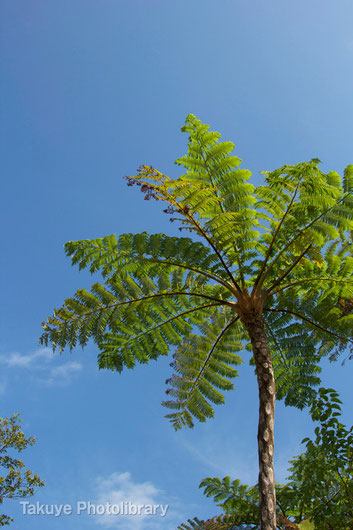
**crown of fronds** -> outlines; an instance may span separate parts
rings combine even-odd
[[[351,232],[353,228],[353,165],[346,168],[343,179],[336,172],[322,173],[318,159],[264,173],[264,184],[256,187],[248,182],[252,173],[240,167],[241,160],[232,154],[234,146],[231,142],[221,142],[219,133],[210,131],[208,126],[189,114],[182,130],[189,134],[188,153],[175,162],[185,168],[185,173],[175,180],[148,166],[141,166],[137,175],[127,178],[128,184],[139,186],[146,198],[166,202],[165,212],[180,223],[180,229],[189,231],[194,237],[169,237],[163,234],[128,234],[66,243],[66,253],[79,268],[101,273],[104,281],[93,285],[90,291],[79,290],[43,324],[42,342],[59,348],[85,346],[90,338],[99,346],[98,367],[121,371],[124,367],[133,368],[136,363],[146,363],[176,348],[172,365],[175,371],[168,383],[166,407],[173,410],[168,416],[176,428],[193,425],[193,418],[203,421],[213,415],[213,405],[224,402],[224,391],[233,388],[232,380],[237,374],[235,366],[241,362],[239,351],[251,348],[238,311],[244,297],[262,298],[262,313],[275,369],[277,394],[291,404],[303,406],[311,395],[313,387],[319,383],[319,359],[324,354],[336,358],[350,343],[353,320],[352,307],[353,265]]]

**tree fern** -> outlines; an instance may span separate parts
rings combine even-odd
[[[210,131],[208,126],[189,114],[182,130],[189,135],[188,152],[176,161],[186,172],[174,179],[149,166],[141,166],[137,175],[127,178],[128,185],[138,185],[147,200],[154,199],[166,203],[165,212],[193,237],[169,237],[163,234],[150,235],[146,232],[66,243],[66,251],[78,268],[102,273],[103,282],[92,286],[90,291],[80,289],[43,324],[42,342],[59,348],[83,346],[92,338],[99,347],[98,363],[100,367],[119,371],[167,354],[175,348],[172,376],[165,405],[173,411],[167,414],[176,429],[213,416],[213,405],[223,403],[225,391],[232,388],[232,379],[237,375],[235,366],[241,362],[239,351],[252,350],[260,394],[259,435],[261,526],[274,529],[275,494],[272,463],[275,380],[277,385],[277,396],[296,406],[304,406],[313,395],[313,389],[319,382],[319,359],[325,354],[334,360],[350,344],[353,326],[352,293],[353,166],[347,166],[342,179],[336,172],[323,173],[320,169],[318,159],[264,173],[264,183],[256,187],[249,182],[252,173],[240,167],[241,160],[232,154],[234,146],[231,142],[221,142],[219,133]]]

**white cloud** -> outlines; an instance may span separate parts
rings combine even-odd
[[[66,383],[70,382],[73,375],[78,371],[82,370],[82,364],[75,361],[67,362],[61,365],[54,367],[50,370],[49,377],[46,384],[53,384],[59,381],[62,383]]]
[[[70,382],[74,374],[82,369],[82,364],[75,361],[62,362],[61,358],[58,365],[58,359],[49,348],[40,348],[31,353],[23,354],[16,352],[0,355],[0,363],[11,369],[25,369],[36,375],[40,382],[47,385],[60,384],[66,384]],[[0,395],[1,393],[1,384],[0,386]]]
[[[42,348],[44,349],[39,349],[32,353],[25,355],[15,352],[13,352],[7,355],[4,354],[0,356],[0,363],[7,365],[9,367],[13,367],[30,368],[37,364],[38,361],[49,361],[53,355],[49,348]]]
[[[142,530],[146,529],[163,530],[174,530],[178,524],[183,521],[184,515],[176,510],[175,508],[178,503],[174,498],[173,503],[174,506],[170,506],[166,498],[165,494],[149,481],[140,483],[134,482],[129,472],[122,473],[114,473],[105,478],[101,477],[97,479],[97,485],[96,489],[97,495],[94,505],[106,505],[107,501],[110,505],[116,505],[121,506],[129,502],[135,506],[141,505],[146,506],[154,506],[155,514],[145,514],[143,508],[140,514],[133,515],[125,514],[113,515],[106,513],[102,515],[95,515],[94,517],[97,524],[110,528],[119,528],[119,530]]]

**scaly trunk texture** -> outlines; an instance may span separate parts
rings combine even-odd
[[[275,386],[274,374],[270,352],[266,336],[263,319],[260,314],[253,313],[243,317],[243,321],[251,340],[256,367],[259,395],[258,449],[259,463],[259,490],[260,526],[261,530],[276,530],[276,497],[273,462],[274,442]]]

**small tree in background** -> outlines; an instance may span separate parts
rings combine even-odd
[[[66,243],[66,252],[79,267],[101,272],[105,282],[93,284],[91,292],[81,289],[46,321],[41,342],[58,348],[84,346],[91,337],[99,346],[98,367],[120,371],[169,353],[170,348],[177,346],[172,365],[175,371],[169,382],[168,395],[171,399],[163,404],[173,411],[168,416],[176,429],[193,425],[193,418],[203,421],[214,415],[213,404],[224,403],[223,391],[233,388],[232,380],[237,374],[234,366],[242,362],[238,354],[244,347],[251,351],[259,388],[259,425],[258,429],[260,524],[263,530],[276,528],[276,502],[273,463],[274,442],[273,437],[275,397],[285,398],[287,404],[303,407],[313,393],[312,387],[319,383],[319,357],[328,353],[334,356],[347,346],[351,333],[353,316],[350,311],[343,315],[346,300],[351,299],[353,262],[350,233],[353,228],[353,166],[348,166],[342,179],[336,172],[322,173],[317,159],[265,173],[265,184],[255,187],[249,183],[251,172],[239,168],[240,159],[231,155],[234,145],[230,142],[220,142],[220,135],[189,114],[182,130],[189,134],[188,154],[177,161],[187,172],[175,180],[148,166],[142,166],[136,176],[128,177],[128,185],[138,185],[146,197],[167,203],[166,213],[182,224],[179,229],[190,231],[197,239],[169,237],[163,234],[128,234]]]
[[[25,468],[25,464],[8,453],[12,449],[17,452],[21,452],[29,446],[33,446],[35,442],[36,438],[30,437],[26,438],[21,428],[19,415],[16,414],[9,418],[0,418],[0,468],[4,476],[0,476],[0,505],[7,499],[23,498],[33,495],[36,488],[44,486],[44,482],[35,474],[31,471]],[[0,526],[9,525],[13,518],[3,513],[0,517]]]
[[[277,504],[277,527],[286,530],[307,530],[311,529],[330,530],[351,530],[353,526],[353,426],[349,430],[340,422],[341,410],[338,395],[334,390],[321,388],[312,403],[310,412],[312,420],[320,423],[315,429],[315,439],[306,438],[301,442],[306,444],[306,451],[290,461],[289,475],[286,485],[276,484]],[[217,516],[207,521],[202,521],[196,518],[180,526],[180,530],[204,529],[215,530],[258,528],[259,510],[258,486],[249,487],[238,480],[231,481],[230,476],[223,479],[211,478],[204,479],[200,485],[207,497],[212,497],[217,504],[224,511],[224,515]]]

